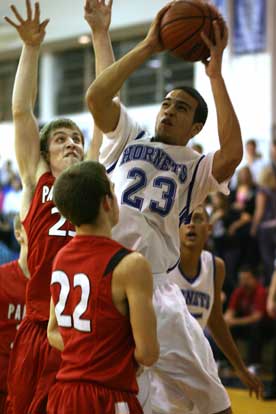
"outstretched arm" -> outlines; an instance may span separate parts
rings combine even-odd
[[[242,359],[223,316],[222,310],[221,295],[222,288],[225,276],[225,271],[224,262],[220,259],[216,258],[216,267],[215,290],[214,302],[208,322],[208,326],[216,343],[235,369],[240,379],[250,390],[250,395],[253,391],[258,399],[261,397],[263,388],[262,384],[259,379],[248,371]]]
[[[34,14],[31,5],[30,0],[26,0],[26,12],[27,16],[25,21],[14,5],[10,7],[17,21],[16,23],[6,16],[5,20],[16,29],[23,43],[22,51],[15,79],[12,102],[12,109],[15,128],[15,149],[20,175],[24,186],[34,185],[40,156],[40,152],[39,133],[37,123],[33,112],[36,98],[37,86],[38,61],[39,57],[40,47],[45,35],[45,29],[49,21],[48,19],[40,22],[40,10],[39,3],[35,3],[35,7]]]
[[[133,49],[120,59],[109,67],[92,83],[87,92],[87,103],[97,125],[104,132],[109,132],[115,130],[119,119],[120,111],[120,104],[113,99],[130,75],[150,57],[155,53],[164,50],[159,38],[159,23],[163,15],[170,6],[170,4],[160,11],[154,20],[145,39],[141,42]]]
[[[218,22],[214,21],[215,40],[215,45],[211,41],[203,32],[202,38],[210,50],[211,56],[210,60],[204,62],[207,76],[210,78],[211,86],[216,108],[218,130],[220,145],[220,149],[215,154],[213,162],[212,174],[219,183],[231,177],[242,158],[243,150],[240,126],[231,101],[223,78],[221,73],[222,59],[223,52],[227,44],[228,36],[226,26],[222,37],[221,35]]]
[[[105,69],[112,64],[115,60],[109,33],[109,29],[111,21],[112,0],[110,0],[106,5],[105,2],[101,0],[86,0],[85,7],[85,18],[90,27],[95,56],[96,78]],[[103,135],[101,131],[94,122],[94,127],[93,134],[86,157],[86,159],[97,160],[99,159],[99,151],[102,143]]]

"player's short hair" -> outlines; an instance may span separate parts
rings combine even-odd
[[[91,224],[95,223],[98,217],[101,202],[106,194],[112,198],[112,194],[109,181],[104,166],[97,162],[93,161],[84,161],[75,164],[62,172],[55,182],[53,193],[53,200],[59,211],[63,216],[76,226],[79,226],[83,224]]]
[[[185,92],[194,98],[198,103],[197,107],[195,111],[193,122],[196,123],[201,123],[204,125],[207,119],[208,113],[208,107],[206,102],[198,91],[192,87],[188,86],[178,86],[180,87],[176,87],[172,90],[181,90]]]
[[[200,209],[198,208],[202,209],[207,222],[209,223],[210,219],[210,216],[204,204],[199,204],[199,205],[195,207],[192,213],[193,214],[195,210]]]
[[[48,152],[48,140],[51,133],[55,130],[59,128],[65,128],[74,129],[78,131],[80,133],[82,141],[83,147],[84,145],[84,137],[82,132],[78,126],[75,122],[69,119],[65,118],[59,118],[61,119],[54,120],[44,125],[41,129],[39,134],[40,136],[40,150],[41,154],[45,157]]]

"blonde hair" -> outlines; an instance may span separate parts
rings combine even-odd
[[[276,177],[274,172],[271,166],[266,166],[268,167],[264,167],[260,175],[259,181],[259,185],[265,187],[266,187],[272,190],[276,189]]]

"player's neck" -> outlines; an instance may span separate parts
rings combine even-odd
[[[182,246],[181,249],[180,257],[180,261],[179,265],[182,272],[188,277],[195,277],[198,271],[198,265],[199,263],[202,250],[200,249],[192,248],[190,249]]]
[[[26,248],[23,247],[25,246],[21,246],[20,254],[18,260],[18,264],[24,274],[28,279],[30,275],[27,264],[27,252]]]
[[[109,223],[104,223],[104,224],[100,226],[88,224],[84,224],[78,227],[76,227],[76,234],[80,236],[85,235],[95,236],[99,236],[111,238],[111,231],[112,229]]]

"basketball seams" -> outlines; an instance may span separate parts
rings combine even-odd
[[[171,52],[175,52],[176,50],[177,49],[182,46],[188,41],[190,40],[201,31],[204,26],[205,22],[203,19],[203,22],[200,27],[186,38],[179,44],[177,46],[172,49],[170,49]]]
[[[175,56],[179,57],[192,62],[206,59],[210,56],[210,52],[200,35],[200,32],[204,31],[209,38],[214,41],[213,21],[218,20],[222,31],[224,28],[224,21],[216,8],[211,6],[209,8],[209,4],[198,3],[194,0],[189,1],[179,0],[164,15],[160,27],[160,36],[164,46],[168,50]]]

